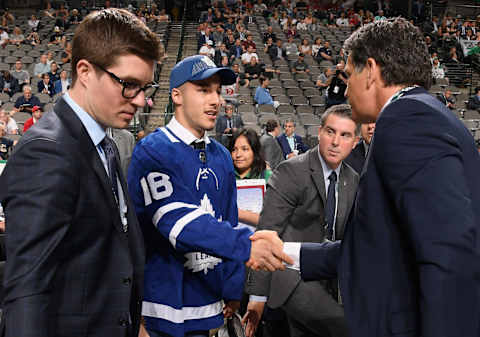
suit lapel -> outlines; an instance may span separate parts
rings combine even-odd
[[[103,190],[105,198],[108,202],[108,204],[118,215],[118,221],[115,221],[115,226],[119,231],[123,232],[117,204],[111,188],[111,183],[97,150],[85,128],[80,120],[68,104],[62,99],[60,99],[53,109],[58,116],[71,131],[73,136],[77,139],[80,145],[79,147],[83,154],[95,173]]]
[[[353,185],[354,182],[352,172],[342,163],[341,165],[339,182],[338,187],[338,203],[336,223],[336,228],[337,232],[342,234],[336,239],[342,239],[347,215],[347,210],[352,206],[348,204],[348,200],[354,200],[356,190]]]
[[[318,146],[308,152],[311,174],[312,178],[323,203],[324,206],[326,202],[326,194],[324,178],[322,166],[319,157]]]

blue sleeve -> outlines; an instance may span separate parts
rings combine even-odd
[[[207,211],[201,208],[192,195],[191,188],[186,185],[181,175],[182,167],[171,158],[178,154],[167,150],[165,144],[142,142],[136,146],[133,154],[128,176],[128,184],[138,217],[149,220],[170,243],[174,249],[182,253],[199,251],[215,256],[243,263],[249,259],[251,244],[249,238],[251,234],[248,229],[234,229],[229,221],[219,221]],[[237,222],[236,205],[232,204],[229,211],[231,220]],[[155,150],[159,148],[163,148],[163,153]]]
[[[459,139],[460,130],[453,130],[453,125],[446,125],[445,118],[438,113],[432,113],[430,109],[423,109],[418,100],[413,104],[403,104],[401,119],[397,117],[386,117],[376,126],[373,157],[382,179],[395,207],[395,212],[399,218],[398,225],[411,251],[414,266],[419,278],[419,304],[421,336],[442,336],[465,335],[460,331],[478,331],[478,320],[472,320],[466,312],[478,315],[479,310],[478,295],[479,265],[478,246],[478,219],[475,219],[473,208],[479,206],[472,204],[470,188],[465,173],[464,148],[461,144],[466,139]]]
[[[306,281],[311,281],[315,280],[336,278],[341,249],[341,241],[332,242],[328,241],[321,243],[302,243],[300,253],[300,270],[302,279]]]

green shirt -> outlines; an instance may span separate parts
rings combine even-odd
[[[260,179],[264,178],[267,183],[268,181],[268,180],[272,174],[272,171],[269,169],[265,169],[262,173],[256,176],[251,176],[251,172],[253,171],[248,172],[248,173],[245,177],[241,178],[238,172],[235,169],[235,176],[237,180],[246,179]]]

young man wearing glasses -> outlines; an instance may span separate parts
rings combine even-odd
[[[6,248],[8,255],[4,281],[6,294],[4,312],[7,337],[100,336],[124,336],[133,337],[138,335],[143,288],[144,246],[142,236],[120,167],[118,153],[112,141],[105,133],[108,128],[127,128],[137,108],[144,106],[146,96],[151,92],[155,62],[160,59],[158,38],[139,20],[127,11],[115,9],[107,9],[90,14],[77,28],[73,40],[72,85],[51,111],[46,113],[20,140],[17,151],[11,156],[0,180],[0,200],[5,210],[8,233]]]
[[[271,269],[275,266],[282,267],[281,259],[285,258],[276,232],[266,232],[266,241],[252,244],[249,238],[252,233],[247,228],[237,229],[238,219],[235,178],[231,156],[225,147],[207,136],[206,131],[213,129],[220,107],[224,102],[220,94],[221,86],[235,83],[236,77],[233,71],[228,68],[218,68],[207,56],[195,55],[184,59],[173,68],[170,77],[170,91],[175,108],[175,115],[169,123],[140,141],[135,148],[129,170],[128,185],[144,235],[147,249],[147,261],[145,271],[145,292],[142,310],[150,337],[167,336],[181,337],[208,336],[209,330],[222,326],[224,317],[229,317],[238,307],[243,291],[243,283],[245,274],[244,263],[255,268]]]

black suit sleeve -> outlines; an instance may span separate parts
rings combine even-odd
[[[340,259],[341,241],[330,242],[330,240],[322,243],[302,243],[300,254],[300,270],[302,279],[306,281],[337,278],[337,267]]]
[[[6,243],[7,255],[6,277],[4,283],[6,294],[5,305],[6,337],[46,337],[55,336],[55,317],[51,293],[52,282],[61,263],[62,240],[66,236],[74,214],[77,195],[75,187],[79,185],[73,163],[63,149],[64,145],[48,140],[34,140],[21,146],[9,161],[1,178],[1,185],[6,187],[0,195],[0,199],[5,209],[8,239]]]
[[[464,156],[477,155],[473,149],[471,154],[464,153],[465,149],[456,138],[441,128],[441,121],[436,120],[441,115],[422,111],[420,104],[416,103],[402,108],[402,118],[385,116],[381,125],[377,124],[373,154],[381,177],[395,207],[395,212],[398,216],[397,224],[401,241],[407,245],[418,279],[420,296],[418,302],[421,315],[418,325],[422,329],[419,336],[469,336],[472,331],[478,331],[478,317],[479,310],[478,293],[479,272],[478,239],[478,221],[475,217],[473,209],[479,205],[473,205],[465,170]],[[471,317],[464,312],[473,313]]]

